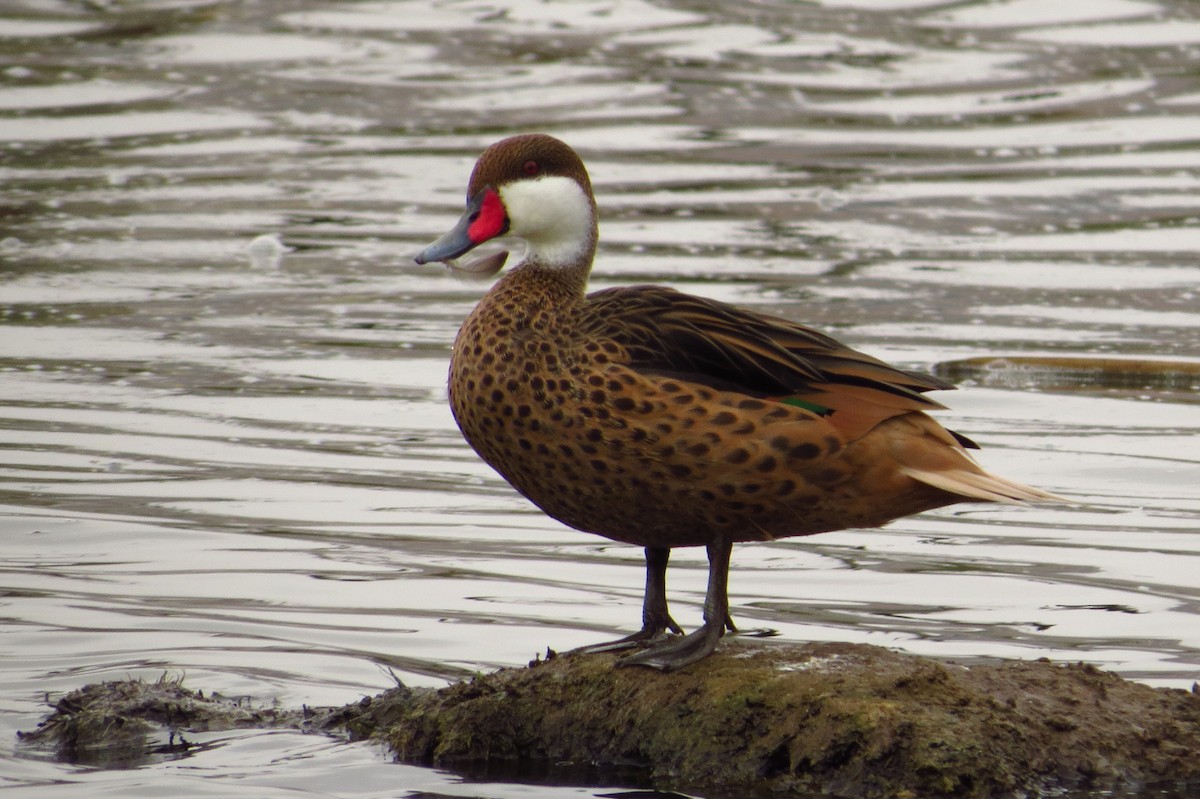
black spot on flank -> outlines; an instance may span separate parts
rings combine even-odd
[[[821,449],[817,445],[810,443],[804,443],[792,448],[789,454],[791,457],[804,460],[815,458],[821,453]]]
[[[736,465],[744,463],[748,461],[750,457],[750,453],[745,448],[738,448],[731,451],[726,455],[725,459],[728,463]]]

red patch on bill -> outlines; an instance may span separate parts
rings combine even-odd
[[[484,196],[478,215],[471,223],[467,232],[471,241],[478,244],[502,234],[507,229],[508,221],[505,209],[497,193],[491,189],[487,189]]]

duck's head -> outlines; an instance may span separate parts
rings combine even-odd
[[[493,240],[507,246],[509,238],[525,243],[524,261],[547,267],[588,271],[597,242],[596,208],[590,181],[581,159],[568,145],[544,133],[510,137],[490,146],[480,156],[470,178],[465,211],[453,228],[414,257],[417,263],[443,261],[456,270],[486,276],[499,271],[508,256],[508,248],[482,255],[471,252],[480,245]]]

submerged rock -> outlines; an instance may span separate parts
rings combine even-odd
[[[400,688],[342,708],[299,711],[253,711],[174,687],[166,705],[188,711],[163,714],[162,703],[145,701],[150,684],[111,683],[88,687],[63,699],[52,717],[25,738],[72,743],[67,751],[96,751],[84,738],[113,731],[113,718],[128,718],[119,727],[150,722],[181,732],[198,723],[210,730],[228,712],[227,726],[293,726],[385,741],[401,760],[462,769],[525,765],[568,774],[577,766],[637,770],[653,786],[722,795],[962,796],[1063,795],[1063,789],[1128,789],[1172,783],[1184,792],[1200,785],[1200,696],[1177,690],[1152,689],[1086,665],[1061,666],[1042,661],[961,666],[860,645],[730,641],[709,659],[675,674],[616,668],[610,655],[562,656],[488,674],[435,691]],[[86,720],[92,704],[104,707],[107,726]]]
[[[176,680],[162,679],[154,683],[137,680],[115,681],[88,685],[59,699],[51,715],[33,731],[17,733],[24,744],[52,749],[59,760],[72,763],[107,768],[136,766],[191,749],[184,733],[242,728],[298,727],[305,717],[301,711],[254,707],[244,702],[215,695],[206,698],[202,692],[185,688]]]

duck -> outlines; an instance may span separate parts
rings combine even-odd
[[[656,285],[636,285],[586,291],[598,244],[597,204],[584,162],[567,143],[538,132],[505,138],[482,151],[469,178],[465,212],[447,232],[413,257],[418,264],[444,263],[454,270],[486,279],[500,272],[512,253],[522,250],[518,263],[497,279],[465,319],[452,346],[448,379],[449,406],[467,444],[517,491],[548,515],[569,527],[644,549],[646,573],[641,629],[620,639],[583,648],[585,652],[621,652],[617,664],[671,671],[699,662],[713,652],[726,632],[738,632],[729,612],[728,583],[733,545],[881,525],[902,517],[961,502],[1021,504],[1062,501],[1054,494],[986,472],[968,452],[978,446],[941,425],[928,413],[945,407],[925,394],[955,386],[932,375],[895,367],[797,322]],[[665,574],[674,548],[705,546],[709,565],[702,625],[687,634],[669,613]]]

